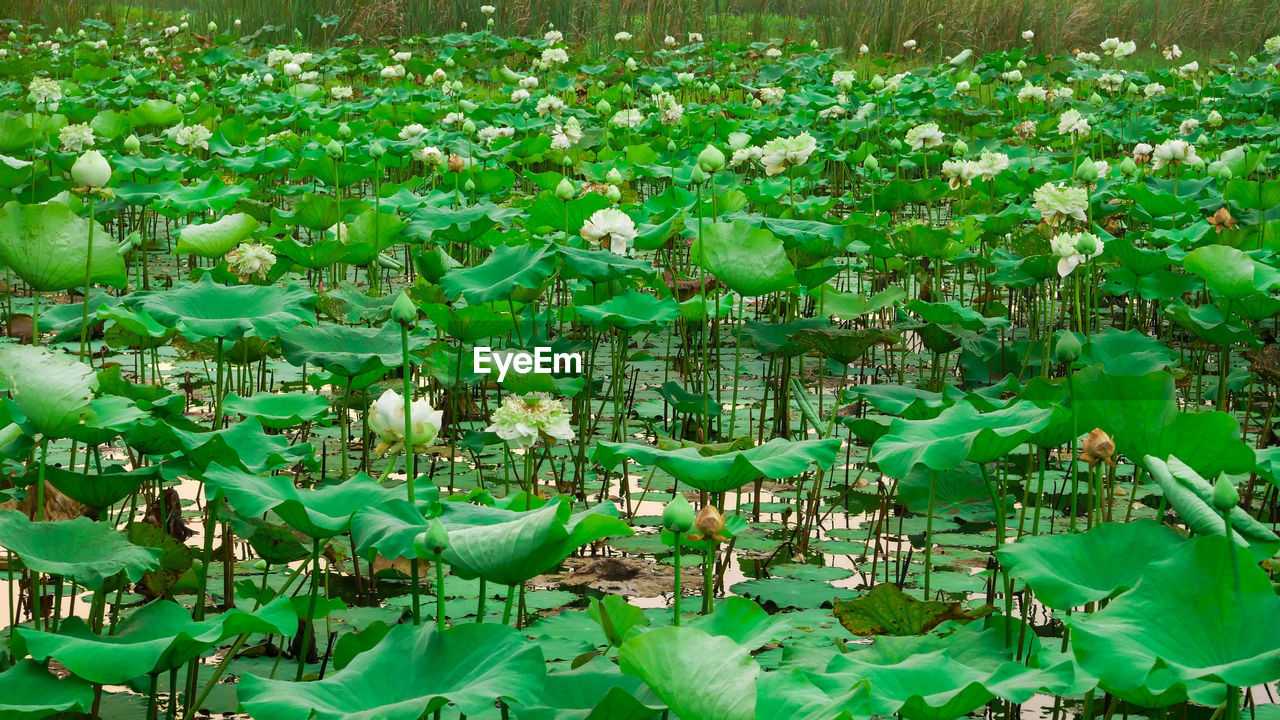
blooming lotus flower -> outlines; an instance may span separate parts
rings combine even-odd
[[[290,77],[299,75],[302,71],[301,65],[295,62],[289,62],[284,65],[283,71],[285,75]]]
[[[1189,118],[1182,121],[1179,127],[1179,135],[1190,135],[1196,132],[1200,124],[1199,120],[1195,118]]]
[[[551,94],[540,99],[537,104],[536,109],[540,116],[545,116],[549,114],[556,114],[563,110],[565,103],[557,96]]]
[[[1159,83],[1148,83],[1143,89],[1144,95],[1148,98],[1156,97],[1156,96],[1164,94],[1166,90],[1165,86]]]
[[[412,58],[412,52],[406,51],[400,51],[392,54],[392,60],[396,63],[402,63],[406,62]]]
[[[1071,135],[1077,138],[1087,137],[1092,129],[1087,119],[1083,117],[1079,111],[1073,108],[1069,109],[1060,116],[1058,126],[1058,134]]]
[[[568,62],[569,58],[566,51],[561,48],[548,48],[542,52],[541,59],[544,63],[551,64],[564,64]]]
[[[1267,39],[1264,43],[1264,51],[1271,54],[1280,53],[1280,34]]]
[[[772,59],[777,59],[782,55],[782,51],[778,48],[774,47],[771,47],[766,50],[766,56]]]
[[[443,416],[442,411],[433,409],[429,401],[423,398],[412,401],[409,408],[409,427],[410,435],[407,441],[405,434],[406,424],[404,399],[398,392],[388,389],[376,400],[370,408],[366,421],[369,430],[377,436],[380,442],[376,451],[379,455],[389,450],[397,450],[405,445],[418,449],[428,445],[437,437],[442,424]]]
[[[1023,78],[1022,73],[1016,69],[1012,69],[1001,74],[1001,79],[1011,84],[1021,82]]]
[[[908,130],[904,138],[906,143],[914,150],[937,147],[943,144],[944,135],[939,129],[938,124],[930,122],[915,126]]]
[[[626,128],[635,128],[642,124],[645,120],[645,115],[639,110],[634,108],[620,111],[614,114],[610,121],[613,125]]]
[[[692,44],[695,43],[699,43],[703,42],[703,34],[695,32],[689,32],[687,38],[688,36],[688,42]]]
[[[606,208],[597,211],[584,223],[580,231],[581,236],[593,244],[606,243],[611,251],[624,256],[637,234],[635,222],[622,211],[615,208]]]
[[[1045,88],[1037,86],[1031,83],[1026,83],[1019,91],[1017,97],[1019,102],[1045,101],[1047,97],[1047,92]]]
[[[765,166],[766,175],[770,176],[779,174],[793,166],[804,164],[816,148],[816,141],[807,131],[797,136],[776,138],[764,144],[760,158],[761,163]]]
[[[63,97],[60,85],[53,79],[41,76],[37,76],[32,78],[28,86],[28,99],[40,108],[56,109],[59,102]]]
[[[1135,53],[1136,51],[1136,42],[1132,41],[1127,41],[1120,44],[1113,52],[1113,56],[1117,59],[1121,59]]]
[[[59,132],[59,140],[64,151],[79,152],[95,144],[95,136],[93,130],[87,122],[77,124],[70,124],[62,128]]]
[[[255,277],[261,280],[265,280],[268,272],[278,259],[265,244],[242,243],[226,254],[226,259],[230,270],[240,278],[242,282],[247,282]]]
[[[1010,159],[1006,154],[1002,153],[983,152],[977,162],[979,172],[984,179],[989,180],[993,179],[996,175],[1010,167]]]
[[[1022,39],[1029,42],[1034,39],[1035,35],[1034,31],[1030,30],[1026,30],[1022,32]]]
[[[977,161],[945,160],[942,165],[941,174],[948,179],[950,188],[954,190],[969,186],[974,178],[978,177],[982,173]]]
[[[1096,235],[1086,232],[1079,233],[1063,233],[1056,236],[1051,240],[1051,246],[1055,255],[1059,256],[1058,267],[1059,276],[1065,278],[1079,265],[1101,254],[1103,250],[1103,243]]]
[[[208,150],[208,140],[212,134],[210,130],[203,125],[186,125],[181,123],[165,132],[180,146]]]
[[[620,42],[626,42],[632,39],[632,35],[628,32],[624,31],[619,31],[621,32],[616,33],[614,37],[615,41]]]
[[[553,45],[562,41],[564,36],[560,31],[552,29],[545,33],[543,37],[546,42]]]
[[[489,16],[493,15],[496,11],[496,7],[492,5],[483,5],[479,7],[483,15]]]
[[[1153,161],[1153,169],[1159,169],[1169,166],[1175,166],[1183,164],[1194,164],[1198,159],[1194,146],[1184,140],[1174,139],[1165,142],[1154,148],[1151,156]]]
[[[422,163],[429,165],[438,166],[443,164],[445,160],[445,156],[441,150],[434,146],[424,146],[413,151],[413,156]]]
[[[402,77],[406,74],[403,65],[396,64],[382,68],[380,72],[380,77],[385,80],[394,80]]]
[[[908,50],[914,49],[917,45],[917,41],[914,39],[908,39],[903,43],[903,47]]]
[[[778,87],[764,87],[759,90],[759,98],[764,105],[776,105],[781,102],[785,95],[785,90]]]
[[[756,146],[747,146],[733,151],[730,161],[730,166],[735,167],[744,163],[748,163],[760,161],[763,155],[763,148]]]
[[[97,150],[91,150],[81,155],[72,166],[71,173],[74,183],[79,187],[84,187],[96,189],[104,187],[109,181],[113,170],[107,160]]]
[[[576,118],[571,117],[564,125],[555,125],[552,135],[552,149],[566,150],[578,142],[582,138],[583,134],[582,130]]]
[[[1180,47],[1176,44],[1173,44],[1164,48],[1163,53],[1164,59],[1172,61],[1181,58],[1182,54]]]
[[[1033,193],[1034,207],[1040,212],[1045,223],[1051,227],[1058,227],[1064,220],[1073,219],[1082,222],[1087,221],[1086,212],[1089,198],[1086,190],[1062,184],[1046,183]]]
[[[531,446],[540,439],[556,439],[570,441],[576,436],[570,424],[570,416],[562,401],[544,393],[531,393],[523,396],[508,395],[491,417],[491,424],[485,431],[496,433],[502,439],[524,447]]]

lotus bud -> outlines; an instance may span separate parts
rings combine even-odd
[[[610,103],[602,98],[596,106],[597,113],[602,116],[607,115],[611,112],[612,109]]]
[[[758,98],[754,98],[752,104],[752,108],[756,110],[760,110],[763,106],[763,102]]]
[[[76,186],[96,189],[103,187],[109,182],[112,171],[110,164],[98,151],[90,150],[81,155],[75,162],[71,169],[72,179]]]
[[[969,150],[967,144],[962,140],[958,140],[952,145],[952,154],[956,156],[964,156]]]
[[[605,192],[605,196],[611,201],[615,203],[619,202],[621,199],[621,193],[619,189],[616,185],[610,185]]]
[[[561,158],[560,162],[563,166],[567,168],[573,166],[573,160],[570,156],[566,155]]]
[[[402,291],[393,302],[391,310],[391,318],[398,323],[406,327],[411,327],[416,324],[418,316],[418,312],[416,307],[406,292]]]
[[[338,132],[339,136],[345,139],[351,137],[352,131],[348,123],[342,122],[338,127]]]
[[[132,73],[126,75],[123,81],[127,87],[133,87],[137,85],[137,80]]]
[[[264,84],[268,85],[272,85],[274,82],[274,77],[272,73],[268,73],[263,76],[263,80]]]
[[[1082,345],[1078,337],[1074,332],[1068,331],[1063,331],[1054,347],[1054,355],[1057,361],[1063,363],[1067,363],[1072,362],[1078,358],[1082,351]]]
[[[1109,435],[1099,428],[1095,428],[1088,433],[1083,442],[1080,458],[1088,463],[1091,469],[1099,462],[1103,462],[1112,467],[1116,466],[1113,456],[1116,451],[1115,443]]]
[[[1223,122],[1223,118],[1220,112],[1215,109],[1210,112],[1205,123],[1211,127],[1219,127]]]
[[[1229,166],[1224,163],[1219,163],[1212,174],[1221,182],[1226,182],[1232,179],[1233,173]]]
[[[1075,179],[1086,184],[1091,184],[1097,182],[1099,175],[1099,171],[1095,162],[1090,158],[1086,157],[1077,167],[1075,174]]]
[[[871,172],[874,172],[878,170],[880,166],[878,159],[872,154],[868,154],[862,164],[865,169]]]
[[[624,181],[620,171],[616,168],[611,168],[606,174],[605,178],[608,183],[615,185],[619,185]]]
[[[678,147],[673,140],[669,140],[666,148],[668,152],[673,153],[677,151]]]
[[[563,201],[568,201],[574,198],[576,194],[576,190],[570,178],[564,177],[557,185],[555,189],[555,196]]]
[[[183,105],[187,103],[187,96],[182,93],[178,93],[175,98],[175,102],[179,105]]]
[[[438,518],[432,520],[427,530],[420,533],[415,537],[413,542],[415,554],[420,558],[438,558],[450,544],[447,531]]]
[[[634,59],[629,57],[625,62],[625,66],[628,71],[634,71],[637,69],[638,65]]]
[[[342,157],[344,152],[343,145],[333,138],[325,147],[326,154],[331,158],[338,159]]]
[[[368,152],[371,157],[376,160],[384,156],[386,149],[381,140],[376,139],[369,145]]]
[[[1091,257],[1099,251],[1099,241],[1097,237],[1090,233],[1081,233],[1077,239],[1075,245],[1077,252],[1083,255]]]
[[[1125,175],[1132,175],[1137,172],[1138,166],[1132,157],[1126,157],[1119,163],[1118,170]]]
[[[130,154],[138,152],[140,148],[140,141],[135,134],[132,134],[123,141],[123,149]]]
[[[714,539],[725,527],[725,518],[712,504],[708,503],[698,512],[694,519],[694,528],[703,540]]]
[[[473,179],[469,178],[466,182],[463,187],[469,193],[474,193],[476,189],[476,185]]]
[[[622,95],[629,97],[634,94],[634,88],[628,83],[623,83],[619,88]]]
[[[463,122],[462,128],[463,132],[467,134],[474,134],[477,130],[475,123],[470,119],[468,119]]]
[[[1096,108],[1100,107],[1104,104],[1104,100],[1098,93],[1094,92],[1089,97],[1087,101],[1092,106]]]
[[[725,166],[726,160],[724,153],[709,143],[698,156],[698,165],[704,172],[713,173],[721,170]]]
[[[708,176],[706,172],[704,172],[700,166],[695,166],[691,172],[691,182],[697,185],[701,185],[707,182]]]
[[[870,85],[872,89],[878,91],[884,89],[885,85],[885,80],[881,75],[877,74],[872,79]]]
[[[721,93],[721,89],[718,83],[712,82],[707,88],[708,92],[713,95],[718,95]]]
[[[451,56],[445,60],[445,66],[450,68],[455,67],[456,63]]]
[[[201,99],[198,93],[193,91],[188,97],[188,101],[193,104],[198,104]]]
[[[891,138],[888,144],[891,149],[896,152],[900,151],[902,147],[902,143],[900,139],[896,138]]]
[[[1026,69],[1027,65],[1026,61],[1021,60],[1020,59],[1016,65],[1016,66],[1018,70]]]
[[[210,21],[207,25],[207,31],[210,33],[215,33],[218,28],[216,22]]]
[[[1214,484],[1212,495],[1212,503],[1220,512],[1227,513],[1236,507],[1240,499],[1238,491],[1232,482],[1227,478],[1225,473],[1221,473]]]
[[[462,171],[466,166],[466,161],[461,156],[451,153],[446,163],[446,165],[449,171],[457,173]]]
[[[674,499],[665,506],[662,517],[663,527],[675,533],[680,534],[686,533],[694,527],[695,515],[692,507],[683,494],[677,493]]]

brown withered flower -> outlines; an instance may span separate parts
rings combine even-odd
[[[1113,457],[1116,451],[1115,443],[1109,435],[1099,428],[1093,428],[1084,439],[1079,459],[1084,460],[1089,464],[1091,471],[1101,461],[1112,467],[1116,467],[1116,463]]]
[[[1209,222],[1219,234],[1226,230],[1234,230],[1237,225],[1237,221],[1230,213],[1227,206],[1223,206],[1210,217]]]
[[[466,162],[464,158],[455,154],[451,154],[447,161],[447,166],[449,171],[457,173],[460,172],[466,168]]]
[[[699,542],[707,540],[713,540],[718,543],[727,541],[729,539],[721,534],[725,527],[725,518],[712,504],[708,503],[699,511],[694,520],[694,532],[686,535],[686,539],[695,542]]]

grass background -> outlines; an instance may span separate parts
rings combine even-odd
[[[2,0],[0,16],[71,28],[84,17],[97,17],[108,22],[173,21],[183,12],[190,12],[193,29],[215,20],[224,29],[239,17],[246,33],[267,24],[280,26],[264,39],[290,40],[296,27],[307,41],[321,43],[356,32],[368,39],[421,33],[440,34],[458,30],[464,21],[475,31],[486,21],[478,8],[487,2],[496,5],[495,30],[508,34],[541,33],[552,23],[571,42],[612,45],[612,35],[621,29],[633,33],[635,46],[654,47],[666,36],[696,31],[711,39],[739,41],[782,39],[805,42],[816,39],[825,47],[855,48],[864,42],[878,53],[898,49],[906,39],[916,39],[923,53],[942,56],[966,47],[993,51],[1019,42],[1022,29],[1035,30],[1037,48],[1059,54],[1078,49],[1094,49],[1104,37],[1115,36],[1161,47],[1173,43],[1202,52],[1250,54],[1260,48],[1265,38],[1280,33],[1280,11],[1276,0],[136,0],[129,2],[93,0]],[[324,28],[318,18],[336,16],[338,23]]]

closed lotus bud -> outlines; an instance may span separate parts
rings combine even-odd
[[[566,201],[573,199],[576,194],[576,190],[570,178],[564,177],[557,185],[555,189],[555,194],[557,198]]]
[[[1112,467],[1117,466],[1113,456],[1116,451],[1115,443],[1109,435],[1097,427],[1088,433],[1082,444],[1082,451],[1079,458],[1086,461],[1092,469],[1098,462],[1103,462]]]
[[[628,58],[625,63],[625,66],[628,71],[633,71],[637,69],[638,65],[634,58]]]
[[[415,537],[413,542],[415,554],[420,558],[438,558],[450,544],[447,531],[438,518],[433,520],[426,531],[420,533]]]
[[[1082,182],[1091,184],[1097,182],[1099,175],[1099,171],[1095,162],[1090,158],[1086,157],[1077,167],[1074,178]]]
[[[721,89],[718,83],[713,82],[709,85],[707,89],[709,93],[713,95],[717,95],[721,93]]]
[[[966,154],[969,149],[966,143],[962,140],[958,140],[953,144],[952,151],[953,155],[958,156],[962,156]]]
[[[708,175],[704,172],[700,166],[695,166],[691,172],[691,182],[698,185],[706,183],[708,179]]]
[[[610,103],[602,98],[596,106],[597,113],[602,116],[607,115],[611,112],[612,109]]]
[[[90,150],[81,155],[72,166],[71,173],[73,181],[77,187],[100,188],[104,186],[109,182],[112,171],[110,164],[98,151]]]
[[[352,134],[352,131],[348,123],[343,122],[339,125],[338,129],[338,133],[340,137],[344,138],[350,138]]]
[[[882,90],[885,86],[885,80],[881,75],[877,74],[872,79],[870,84],[872,89],[877,91]]]
[[[391,315],[392,319],[403,326],[409,327],[415,325],[418,317],[418,312],[416,307],[406,292],[402,291],[393,302],[391,310]]]
[[[695,521],[695,514],[691,505],[682,494],[677,494],[674,499],[667,504],[662,515],[663,527],[673,532],[681,534],[686,533],[692,529]]]
[[[129,153],[135,153],[139,151],[140,147],[140,141],[135,134],[132,134],[123,141],[123,149]]]
[[[463,132],[469,134],[474,134],[477,130],[475,123],[470,119],[468,119],[463,122],[462,128]]]
[[[620,201],[622,196],[619,188],[615,185],[609,185],[609,186],[605,193],[606,197],[613,202],[616,203]]]
[[[874,172],[878,170],[880,166],[878,159],[872,154],[868,154],[862,163],[864,168],[869,171]]]
[[[127,87],[134,87],[137,83],[136,79],[131,73],[126,75],[123,81]]]
[[[1119,164],[1118,168],[1121,173],[1127,175],[1132,175],[1137,172],[1138,167],[1135,161],[1130,157],[1125,157]]]
[[[1082,345],[1078,337],[1074,332],[1068,331],[1064,331],[1059,338],[1054,347],[1054,355],[1058,362],[1067,363],[1076,360],[1080,355],[1082,351]]]
[[[896,138],[891,138],[888,144],[890,148],[896,152],[901,150],[902,146],[902,141],[895,137]]]
[[[368,151],[370,156],[376,160],[381,158],[385,154],[386,149],[381,140],[374,140],[369,146]]]
[[[618,185],[623,182],[623,178],[620,172],[617,168],[611,168],[606,174],[605,178],[608,183]]]
[[[1104,100],[1099,94],[1095,92],[1090,95],[1088,99],[1088,103],[1095,108],[1100,107],[1104,104]]]
[[[332,139],[325,147],[326,154],[331,158],[337,159],[343,156],[344,149],[341,143],[339,143],[336,139]]]
[[[674,153],[679,148],[673,140],[669,140],[666,148],[668,152]]]
[[[706,539],[712,538],[725,529],[725,518],[712,504],[708,503],[699,511],[694,519],[694,529]]]
[[[469,193],[473,193],[476,189],[476,185],[473,179],[469,178],[464,185],[464,189]]]
[[[1236,507],[1240,500],[1238,491],[1232,482],[1227,478],[1225,473],[1221,473],[1215,482],[1212,494],[1212,502],[1215,508],[1221,512],[1226,513]]]
[[[709,143],[698,156],[698,167],[705,172],[712,173],[719,171],[725,166],[726,160],[724,153]]]
[[[563,166],[567,168],[573,166],[573,160],[570,156],[566,155],[561,158],[560,162]]]
[[[634,88],[628,83],[623,83],[619,88],[622,95],[629,97],[634,94]]]

